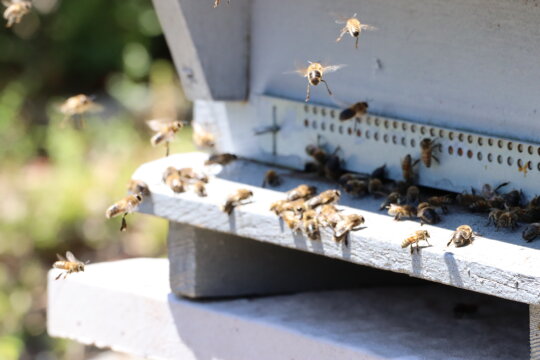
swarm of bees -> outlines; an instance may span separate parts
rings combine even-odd
[[[4,19],[7,20],[6,28],[11,28],[14,24],[18,24],[22,20],[23,16],[29,13],[32,7],[31,1],[23,0],[2,0],[2,3],[6,8],[3,14]]]

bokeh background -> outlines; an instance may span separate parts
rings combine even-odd
[[[150,0],[33,0],[34,10],[12,29],[0,27],[0,359],[87,359],[98,351],[72,342],[48,337],[46,330],[46,274],[56,258],[54,254],[71,250],[80,259],[96,262],[141,256],[153,257],[165,255],[166,222],[162,220],[139,214],[132,214],[127,233],[119,233],[119,219],[105,220],[105,208],[126,194],[126,183],[139,164],[164,156],[164,148],[151,148],[149,140],[151,134],[143,122],[151,118],[164,117],[191,120],[191,104],[185,100],[160,27]],[[105,111],[86,117],[86,127],[81,131],[69,127],[61,128],[59,124],[63,118],[57,107],[66,98],[80,93],[94,95]],[[172,145],[171,152],[192,151],[190,127],[186,128]]]

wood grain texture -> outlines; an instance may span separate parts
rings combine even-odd
[[[237,161],[212,178],[207,188],[209,197],[201,198],[192,193],[175,194],[161,182],[161,174],[167,166],[200,168],[207,155],[199,153],[172,156],[144,164],[134,173],[133,178],[143,180],[149,185],[152,195],[143,202],[140,211],[196,227],[240,236],[386,270],[403,273],[424,279],[530,304],[540,304],[540,255],[538,242],[527,244],[521,238],[520,232],[496,231],[491,227],[486,227],[486,218],[454,210],[437,226],[423,226],[430,232],[432,247],[423,248],[419,254],[410,255],[409,249],[401,249],[402,240],[420,227],[419,223],[412,221],[395,222],[391,217],[376,210],[381,200],[367,198],[359,200],[344,196],[341,203],[345,212],[360,212],[366,219],[366,228],[351,234],[349,247],[333,242],[329,232],[323,231],[322,241],[310,241],[302,235],[294,235],[269,209],[271,202],[284,198],[283,191],[294,187],[300,183],[307,182],[317,185],[320,191],[330,188],[330,184],[303,177],[297,174],[286,175],[283,185],[276,190],[257,188],[267,167],[242,161]],[[239,207],[229,217],[219,209],[228,194],[241,187],[250,188],[255,192],[253,203]],[[481,234],[471,246],[460,248],[447,248],[446,244],[455,228],[463,224],[468,224]]]
[[[530,313],[530,343],[531,357],[530,355],[531,360],[540,360],[540,306],[536,305],[530,305],[529,309]]]

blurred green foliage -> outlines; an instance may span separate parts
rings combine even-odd
[[[46,333],[46,273],[55,259],[55,254],[71,250],[81,259],[96,262],[135,256],[161,256],[165,254],[166,221],[138,214],[128,216],[128,233],[119,233],[119,219],[106,220],[103,213],[108,206],[125,195],[127,181],[139,164],[163,156],[164,148],[152,148],[149,143],[150,134],[143,121],[152,117],[173,117],[189,120],[191,107],[182,94],[151,0],[102,0],[82,1],[34,0],[34,10],[12,29],[0,28],[0,185],[0,342],[0,359],[84,359],[84,350],[75,343],[48,337]],[[63,118],[57,108],[65,98],[80,93],[93,94],[104,108],[103,112],[85,117],[85,128],[81,131],[59,125]],[[171,147],[172,152],[192,151],[190,128],[186,128]]]

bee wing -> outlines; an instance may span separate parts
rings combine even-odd
[[[340,64],[340,65],[327,66],[323,67],[323,72],[327,73],[336,71],[346,66],[348,66],[344,64]]]
[[[161,129],[165,126],[166,122],[164,119],[152,119],[154,120],[150,120],[146,121],[147,126],[152,130],[157,132],[162,130]]]
[[[373,26],[366,24],[362,24],[361,26],[361,30],[372,31],[378,30],[377,29],[377,28]]]
[[[13,4],[12,0],[2,0],[2,4],[6,7],[8,7]]]
[[[66,257],[68,261],[73,262],[79,262],[75,256],[74,256],[72,252],[68,251],[66,253]]]
[[[58,259],[58,260],[62,261],[66,261],[66,259],[61,255],[57,253],[56,255]]]

